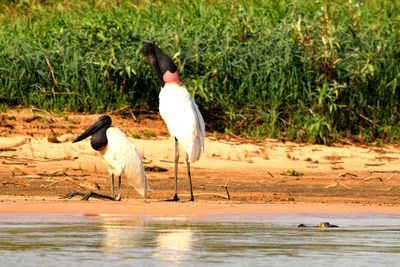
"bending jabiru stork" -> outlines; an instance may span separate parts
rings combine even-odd
[[[174,62],[153,43],[144,43],[141,51],[151,66],[162,88],[159,97],[159,108],[160,114],[167,126],[171,136],[175,137],[175,179],[174,196],[172,201],[178,201],[177,186],[177,178],[179,154],[178,142],[182,145],[186,152],[186,160],[190,191],[190,201],[194,201],[193,193],[190,170],[190,162],[196,162],[204,151],[205,126],[204,121],[199,109],[180,78],[178,70]]]
[[[141,156],[133,144],[129,140],[125,134],[117,127],[111,126],[112,122],[111,118],[107,114],[99,118],[94,124],[71,143],[76,143],[90,136],[91,136],[91,145],[93,149],[99,152],[107,166],[109,172],[111,176],[111,197],[91,192],[85,194],[74,191],[66,195],[65,198],[70,198],[76,195],[83,196],[82,200],[87,200],[91,197],[108,199],[118,201],[121,199],[121,176],[123,172],[127,177],[128,184],[135,188],[138,193],[143,197],[147,197],[149,193],[149,185],[145,174]],[[118,176],[118,196],[115,198],[114,189],[114,175]]]

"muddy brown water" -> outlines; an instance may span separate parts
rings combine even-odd
[[[219,266],[309,266],[314,263],[329,266],[397,266],[400,256],[400,213],[335,213],[301,212],[299,213],[239,213],[211,214],[192,217],[176,216],[171,217],[159,216],[126,216],[71,214],[58,214],[0,213],[0,243],[1,265],[26,266],[107,266],[111,264],[117,266],[202,266],[206,265]],[[338,228],[299,228],[297,224],[315,225],[322,221],[328,221],[339,226]]]

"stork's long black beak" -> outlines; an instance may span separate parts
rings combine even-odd
[[[93,125],[71,143],[75,143],[85,139],[86,138],[94,134],[100,130],[104,128],[108,128],[111,124],[111,119],[109,116],[105,115],[101,117],[93,124]]]
[[[163,79],[163,74],[160,67],[156,54],[156,49],[160,50],[152,43],[144,43],[142,47],[142,51],[143,55],[147,60],[155,73],[158,80],[162,87],[164,87],[165,83]]]
[[[149,61],[150,65],[155,73],[158,80],[161,85],[161,87],[164,87],[165,83],[163,79],[163,75],[162,74],[157,60],[155,56],[150,56],[145,58]]]

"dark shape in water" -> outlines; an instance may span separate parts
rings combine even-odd
[[[334,228],[339,227],[339,226],[331,224],[328,222],[321,222],[317,225],[313,226],[308,226],[304,224],[299,224],[298,227],[306,227],[321,228]]]

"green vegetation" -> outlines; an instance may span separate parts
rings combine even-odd
[[[138,133],[132,133],[131,137],[132,135],[132,138],[137,139],[141,139],[141,135]]]
[[[145,136],[148,137],[155,137],[155,133],[153,131],[149,130],[145,130],[144,133]]]
[[[286,173],[286,175],[293,176],[303,176],[306,174],[302,173],[304,172],[298,171],[291,169],[292,170],[287,170]]]
[[[107,1],[15,0],[1,1],[0,26],[0,110],[19,105],[33,105],[41,109],[68,111],[103,112],[128,106],[157,109],[159,86],[153,73],[141,54],[141,44],[146,41],[154,41],[172,57],[180,69],[182,78],[198,104],[212,130],[226,131],[254,138],[282,137],[305,141],[329,142],[340,137],[362,136],[369,141],[378,140],[393,141],[400,133],[399,107],[400,87],[400,0],[356,1],[352,0],[322,1],[305,0],[194,1]]]

